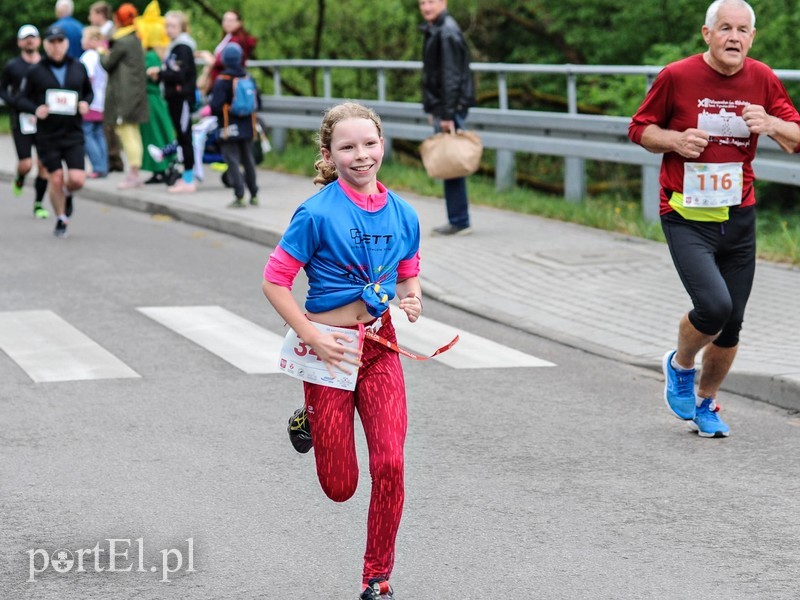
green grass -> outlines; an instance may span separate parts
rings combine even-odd
[[[564,199],[519,187],[513,190],[497,192],[492,178],[474,174],[469,180],[470,203],[500,208],[565,221],[652,240],[665,241],[659,222],[649,223],[642,218],[640,201],[609,195],[592,197],[580,203],[568,203]],[[767,209],[762,206],[759,210],[757,240],[759,258],[800,266],[800,215],[796,211]],[[441,182],[429,178],[418,161],[396,153],[394,159],[384,162],[379,178],[398,191],[410,191],[417,194],[434,197],[442,197]],[[291,142],[282,153],[272,152],[267,155],[265,165],[269,169],[312,177],[315,147]]]

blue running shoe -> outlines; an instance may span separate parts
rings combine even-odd
[[[721,407],[714,402],[713,398],[705,398],[696,410],[695,418],[689,424],[691,428],[696,430],[701,437],[715,438],[716,437],[727,437],[730,433],[730,427],[720,419],[718,414]]]
[[[672,413],[681,420],[692,420],[695,416],[696,403],[694,385],[695,369],[685,370],[677,370],[672,367],[671,362],[676,350],[672,350],[665,354],[662,361],[662,367],[666,382],[664,394],[665,402]]]

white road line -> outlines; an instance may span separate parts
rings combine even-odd
[[[181,306],[177,307],[141,307],[137,309],[147,316],[204,348],[248,374],[268,374],[281,372],[278,366],[283,337],[273,333],[219,306]]]
[[[422,317],[414,324],[409,323],[405,314],[395,305],[391,305],[392,321],[396,330],[399,344],[418,353],[429,354],[452,339],[457,333],[460,337],[459,341],[454,347],[433,359],[456,369],[481,368],[529,367],[551,367],[555,364],[495,342],[486,338],[460,330],[428,318]]]
[[[48,382],[119,378],[136,378],[140,376],[117,358],[50,310],[0,312],[0,347],[36,382]]]

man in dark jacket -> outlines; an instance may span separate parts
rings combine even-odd
[[[69,43],[64,30],[57,26],[51,26],[46,32],[44,38],[45,57],[31,69],[21,89],[17,104],[19,111],[35,114],[37,118],[36,146],[40,158],[49,175],[49,190],[51,202],[57,218],[54,234],[58,237],[66,237],[68,219],[72,212],[72,193],[82,188],[85,180],[84,161],[84,137],[82,125],[82,115],[86,113],[93,98],[91,83],[83,64],[67,55]],[[66,164],[68,173],[65,181],[62,163]]]
[[[469,107],[475,104],[472,76],[469,65],[469,52],[461,30],[457,23],[447,11],[447,0],[419,0],[420,11],[426,23],[422,28],[424,35],[422,85],[423,107],[436,131],[447,132],[463,128]],[[448,224],[434,229],[434,235],[462,235],[471,233],[466,183],[466,178],[444,180],[444,192],[448,216]]]

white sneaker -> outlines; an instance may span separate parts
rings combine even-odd
[[[137,188],[141,187],[145,184],[141,179],[129,176],[117,185],[117,189],[121,190]]]
[[[161,149],[153,144],[149,144],[147,147],[148,152],[151,158],[156,162],[161,162],[163,159],[163,153]]]

